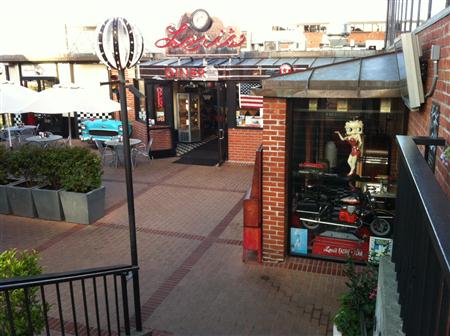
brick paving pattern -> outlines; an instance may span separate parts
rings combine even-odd
[[[338,307],[338,297],[345,289],[345,280],[342,276],[342,264],[307,259],[289,258],[285,263],[260,265],[254,262],[242,263],[242,198],[251,181],[252,167],[227,164],[221,167],[209,167],[172,164],[175,158],[148,161],[142,160],[133,172],[140,271],[142,313],[145,331],[153,331],[153,335],[332,335],[332,319]],[[130,263],[127,208],[123,169],[105,166],[104,183],[107,189],[105,217],[89,226],[0,215],[0,251],[12,247],[39,250],[45,272],[57,272],[95,267]],[[72,334],[76,325],[71,321],[72,309],[67,305],[63,310],[66,333]],[[53,329],[58,329],[60,321],[57,310],[54,306],[49,313]],[[86,335],[86,326],[83,318],[78,318],[76,327]],[[104,305],[103,284],[99,280],[98,289],[100,305]],[[75,301],[80,302],[80,285],[75,285]],[[48,302],[55,302],[55,292],[48,292]],[[88,287],[88,300],[93,298],[92,288]],[[96,324],[92,321],[90,328],[96,333]],[[100,329],[105,330],[105,321],[100,321]],[[81,315],[82,308],[80,303],[76,310]],[[63,295],[63,302],[71,299]],[[90,310],[93,321],[96,315]]]

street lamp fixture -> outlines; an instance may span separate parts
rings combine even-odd
[[[138,63],[142,56],[144,49],[143,37],[137,28],[124,18],[118,17],[108,19],[101,25],[97,27],[97,42],[95,46],[97,55],[102,63],[109,67],[118,71],[119,78],[118,82],[119,88],[119,96],[121,107],[120,113],[123,130],[123,141],[124,159],[126,183],[130,240],[131,260],[133,266],[138,266],[138,261],[134,203],[134,197],[132,175],[131,153],[129,144],[128,121],[125,85],[125,70],[133,67]],[[133,271],[133,284],[136,326],[137,331],[142,330],[139,284],[139,279],[137,271]]]

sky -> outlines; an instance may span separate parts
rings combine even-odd
[[[238,26],[241,30],[256,31],[270,30],[272,25],[286,25],[303,22],[338,22],[371,20],[376,21],[385,21],[387,0],[277,0],[273,1],[253,0],[160,0],[156,1],[132,0],[121,1],[113,0],[78,0],[74,1],[62,0],[16,0],[3,3],[0,24],[0,54],[25,54],[29,53],[44,54],[64,47],[64,25],[72,26],[83,25],[96,25],[113,16],[121,16],[138,26],[144,36],[147,45],[162,37],[166,26],[172,23],[176,24],[182,14],[200,8],[206,9],[210,15],[220,17],[226,26]],[[435,4],[446,0],[433,0]]]

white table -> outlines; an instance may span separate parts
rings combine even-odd
[[[117,159],[119,163],[124,162],[123,155],[123,147],[124,143],[123,141],[113,140],[108,140],[104,142],[106,146],[114,147],[113,148],[117,156]],[[130,145],[130,149],[139,144],[143,142],[139,139],[134,138],[130,138],[129,141]]]
[[[28,142],[33,142],[41,144],[44,147],[48,145],[49,143],[57,141],[62,139],[63,137],[59,135],[51,135],[47,137],[35,136],[29,137],[24,140]]]

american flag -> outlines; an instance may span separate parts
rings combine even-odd
[[[263,108],[263,96],[257,96],[251,95],[251,94],[250,90],[256,88],[260,88],[261,86],[262,85],[256,82],[246,82],[244,83],[239,83],[239,104],[241,108]]]

